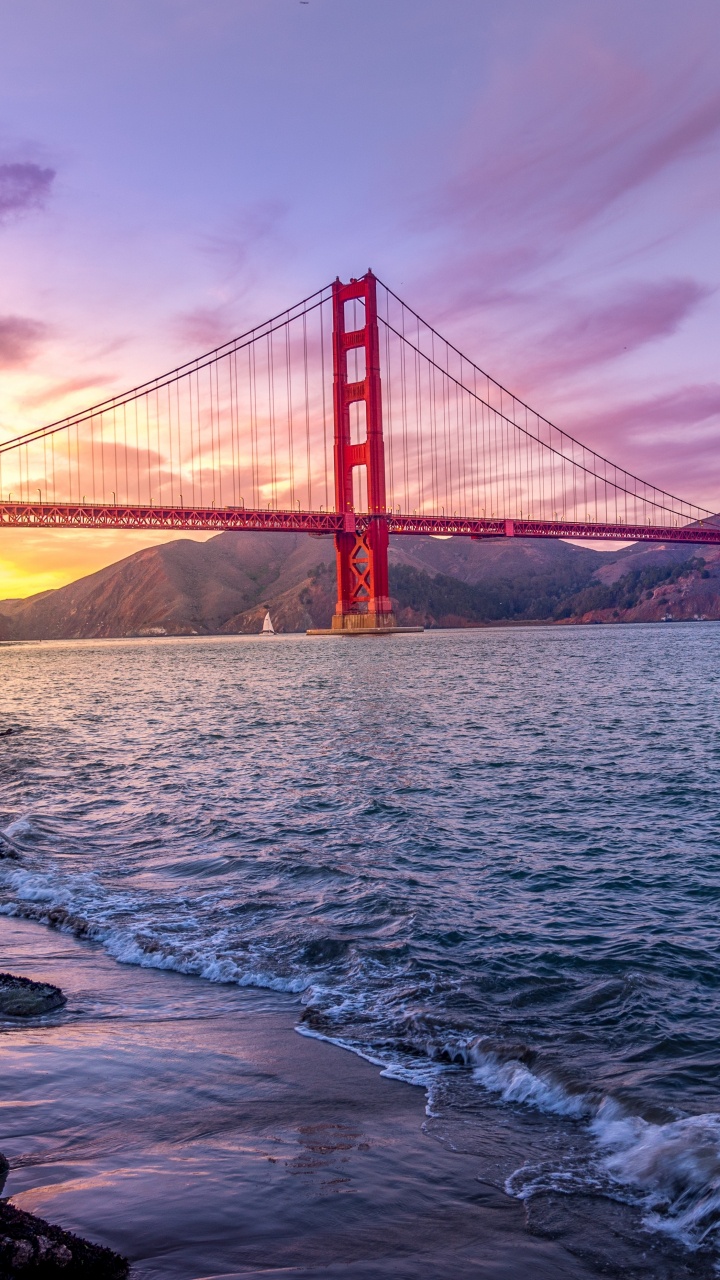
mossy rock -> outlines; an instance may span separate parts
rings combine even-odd
[[[46,1014],[62,1007],[67,1001],[60,988],[48,983],[39,982],[5,973],[0,973],[0,1016],[24,1018]]]
[[[129,1269],[128,1261],[107,1248],[94,1244],[15,1207],[6,1201],[0,1201],[0,1277],[4,1280],[51,1280],[62,1277],[66,1280],[126,1280]]]

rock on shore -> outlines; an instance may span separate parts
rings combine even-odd
[[[107,1248],[91,1243],[43,1220],[16,1208],[6,1201],[0,1201],[0,1275],[5,1280],[53,1280],[57,1277],[75,1280],[125,1280],[129,1271],[128,1261]]]
[[[30,979],[0,972],[0,1016],[25,1018],[45,1014],[60,1008],[66,1003],[66,997],[58,987],[48,983],[36,982]]]
[[[49,1280],[61,1276],[69,1280],[125,1280],[129,1270],[128,1261],[109,1249],[84,1240],[35,1216],[13,1207],[7,1200],[0,1200],[0,1280]],[[7,1159],[0,1152],[0,1194],[2,1193],[9,1169]]]

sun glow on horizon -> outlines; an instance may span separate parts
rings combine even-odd
[[[175,531],[159,531],[37,530],[14,528],[0,531],[0,605],[3,600],[25,599],[43,592],[60,588],[118,562],[146,548],[181,539],[203,542],[214,536],[216,532],[179,534]]]

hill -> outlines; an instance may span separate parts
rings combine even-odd
[[[693,548],[684,547],[682,561],[638,556],[616,566],[609,566],[597,573],[590,584],[565,602],[557,615],[558,620],[586,623],[681,621],[720,619],[720,547],[698,547],[695,554],[687,555]]]
[[[203,543],[182,539],[143,550],[67,586],[22,600],[0,601],[0,627],[6,638],[39,639],[104,637],[155,634],[217,634],[228,621],[268,599],[277,597],[307,578],[310,569],[332,552],[332,544],[299,534],[251,534],[222,534]]]
[[[269,606],[277,629],[291,632],[329,624],[335,603],[333,539],[297,533],[222,533],[203,543],[181,539],[139,552],[64,587],[21,600],[0,600],[0,639],[26,640],[161,635],[257,633],[265,608]],[[404,537],[391,540],[391,588],[400,620],[434,626],[463,626],[510,620],[601,621],[661,620],[670,610],[672,617],[720,617],[720,549],[654,545],[630,547],[619,553],[598,551],[559,541],[500,539],[476,543],[466,539],[440,540],[427,537]]]

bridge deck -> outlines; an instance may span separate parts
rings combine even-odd
[[[363,532],[375,517],[366,514],[260,509],[238,507],[160,506],[122,506],[94,503],[67,504],[0,502],[0,528],[85,528],[187,531],[295,531],[320,536],[342,531]],[[388,513],[386,517],[390,534],[470,537],[474,539],[506,537],[578,539],[620,541],[683,542],[693,544],[720,544],[720,525],[709,522],[672,526],[520,519],[491,519],[455,516],[404,515]]]

